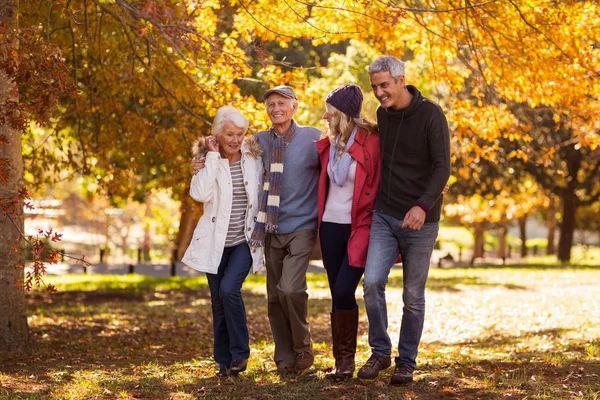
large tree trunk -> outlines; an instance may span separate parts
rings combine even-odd
[[[30,345],[24,295],[24,289],[16,283],[24,278],[24,271],[19,267],[24,265],[24,249],[19,230],[23,230],[23,215],[22,202],[20,202],[15,220],[16,228],[6,215],[0,213],[0,354],[14,354],[28,351]],[[0,136],[4,136],[8,143],[0,146],[0,159],[9,163],[8,180],[5,185],[0,182],[0,199],[10,199],[15,197],[23,185],[23,163],[21,145],[21,133],[5,125],[0,125]],[[11,29],[17,29],[18,0],[0,0],[0,24]],[[0,109],[8,101],[18,101],[15,84],[4,72],[0,70]],[[16,254],[12,249],[12,245],[16,245]],[[15,41],[15,50],[18,45]]]
[[[519,228],[521,243],[521,257],[526,257],[528,253],[527,245],[526,243],[527,239],[526,230],[527,219],[527,215],[526,214],[519,218],[518,221]]]
[[[573,243],[576,223],[577,199],[574,192],[569,192],[563,198],[562,220],[560,228],[560,233],[558,249],[558,259],[562,262],[570,262],[571,256],[571,251]]]
[[[202,203],[197,203],[188,195],[186,190],[186,195],[183,196],[180,208],[180,219],[179,230],[175,242],[175,247],[177,250],[177,261],[181,260],[185,252],[191,241],[194,230],[203,211]]]
[[[557,212],[556,202],[553,196],[551,196],[547,213],[546,224],[548,232],[547,233],[547,243],[546,254],[551,255],[556,254],[555,238],[557,222],[556,219],[556,210]]]

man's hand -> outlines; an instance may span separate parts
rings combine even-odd
[[[205,167],[205,159],[202,159],[194,158],[192,161],[191,165],[193,170],[194,175],[195,174],[201,169]]]
[[[417,206],[413,206],[408,212],[405,216],[403,221],[402,228],[404,229],[406,228],[415,230],[419,230],[423,227],[426,215],[426,213],[421,207]]]
[[[443,190],[442,191],[442,195],[446,195],[444,194],[448,193],[450,186],[449,188],[449,184],[446,184]]]

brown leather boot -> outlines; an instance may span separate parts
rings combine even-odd
[[[339,343],[337,321],[337,315],[335,312],[331,312],[330,315],[331,326],[332,342],[332,350],[334,358],[335,359],[337,360],[339,356]]]
[[[334,326],[333,331],[335,331],[333,346],[334,348],[334,356],[336,360],[335,370],[326,377],[333,379],[347,379],[352,377],[355,369],[355,357],[357,342],[358,314],[358,308],[351,310],[336,310],[334,320],[333,318]]]

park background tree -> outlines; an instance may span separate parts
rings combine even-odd
[[[350,38],[369,50],[369,58],[386,52],[411,61],[409,82],[429,82],[428,94],[446,108],[453,133],[454,151],[466,155],[460,169],[483,161],[517,163],[536,169],[554,165],[562,171],[564,163],[552,160],[556,154],[581,150],[591,180],[598,166],[584,157],[597,157],[598,125],[600,16],[598,4],[582,1],[487,1],[475,4],[441,0],[426,6],[421,2],[388,3],[364,0],[342,4],[328,0],[309,2],[266,1],[206,1],[198,3],[175,3],[153,0],[103,2],[96,0],[57,0],[44,7],[34,1],[21,2],[19,11],[22,28],[29,29],[28,40],[20,40],[21,51],[15,53],[11,44],[4,44],[2,56],[28,73],[12,74],[19,91],[19,102],[12,102],[21,118],[48,124],[42,140],[22,123],[15,125],[31,151],[24,151],[29,186],[63,179],[63,170],[81,174],[116,201],[145,200],[145,194],[152,188],[172,188],[174,198],[181,201],[180,233],[175,245],[182,250],[199,213],[186,194],[189,176],[190,143],[209,131],[210,121],[219,105],[230,104],[244,110],[256,131],[268,125],[259,96],[265,88],[278,84],[291,84],[305,107],[321,115],[325,83],[311,91],[311,81],[327,75],[312,74],[314,65],[297,65],[307,58],[288,61],[283,53],[271,49],[303,46],[345,48]],[[563,207],[560,260],[568,261],[570,256],[569,215],[563,206],[574,197],[559,189]],[[563,126],[567,141],[553,142],[546,140],[557,126]],[[575,190],[580,202],[594,200],[594,194]],[[497,155],[507,141],[514,147],[504,158]],[[74,83],[78,93],[63,90],[67,80]],[[48,139],[57,144],[51,150],[43,145]],[[3,0],[1,11],[6,15],[6,4],[17,4]],[[1,243],[3,254],[13,244]],[[67,75],[59,67],[65,64],[70,68]],[[313,59],[323,61],[328,51]],[[529,118],[529,109],[541,114]],[[547,130],[535,129],[541,121]],[[57,87],[48,92],[39,87]],[[3,30],[3,39],[12,41]],[[12,158],[3,165],[12,166]]]
[[[0,201],[4,211],[5,207],[10,207],[5,211],[11,215],[0,215],[0,275],[0,292],[2,296],[0,303],[0,353],[16,353],[28,350],[29,346],[29,333],[25,311],[24,288],[17,286],[17,282],[24,279],[23,269],[19,267],[24,264],[24,253],[22,248],[13,249],[11,245],[17,245],[20,240],[19,230],[23,230],[23,210],[19,203],[15,207],[14,202],[18,196],[22,186],[23,164],[21,152],[21,133],[18,128],[9,122],[7,112],[3,112],[0,121]],[[2,34],[6,44],[3,52],[16,52],[18,48],[18,42],[16,37],[10,33],[18,28],[18,0],[1,0],[0,5],[0,28],[5,30]],[[0,68],[0,109],[17,108],[18,97],[16,85],[14,79],[4,68]],[[3,64],[10,55],[0,54],[0,60]],[[11,36],[6,38],[7,33]]]

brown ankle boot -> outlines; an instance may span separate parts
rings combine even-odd
[[[352,377],[355,369],[355,357],[357,342],[358,314],[358,308],[351,310],[337,310],[331,314],[336,316],[332,320],[332,332],[334,332],[333,339],[334,356],[336,361],[335,366],[335,370],[326,377],[336,379],[346,379]]]

